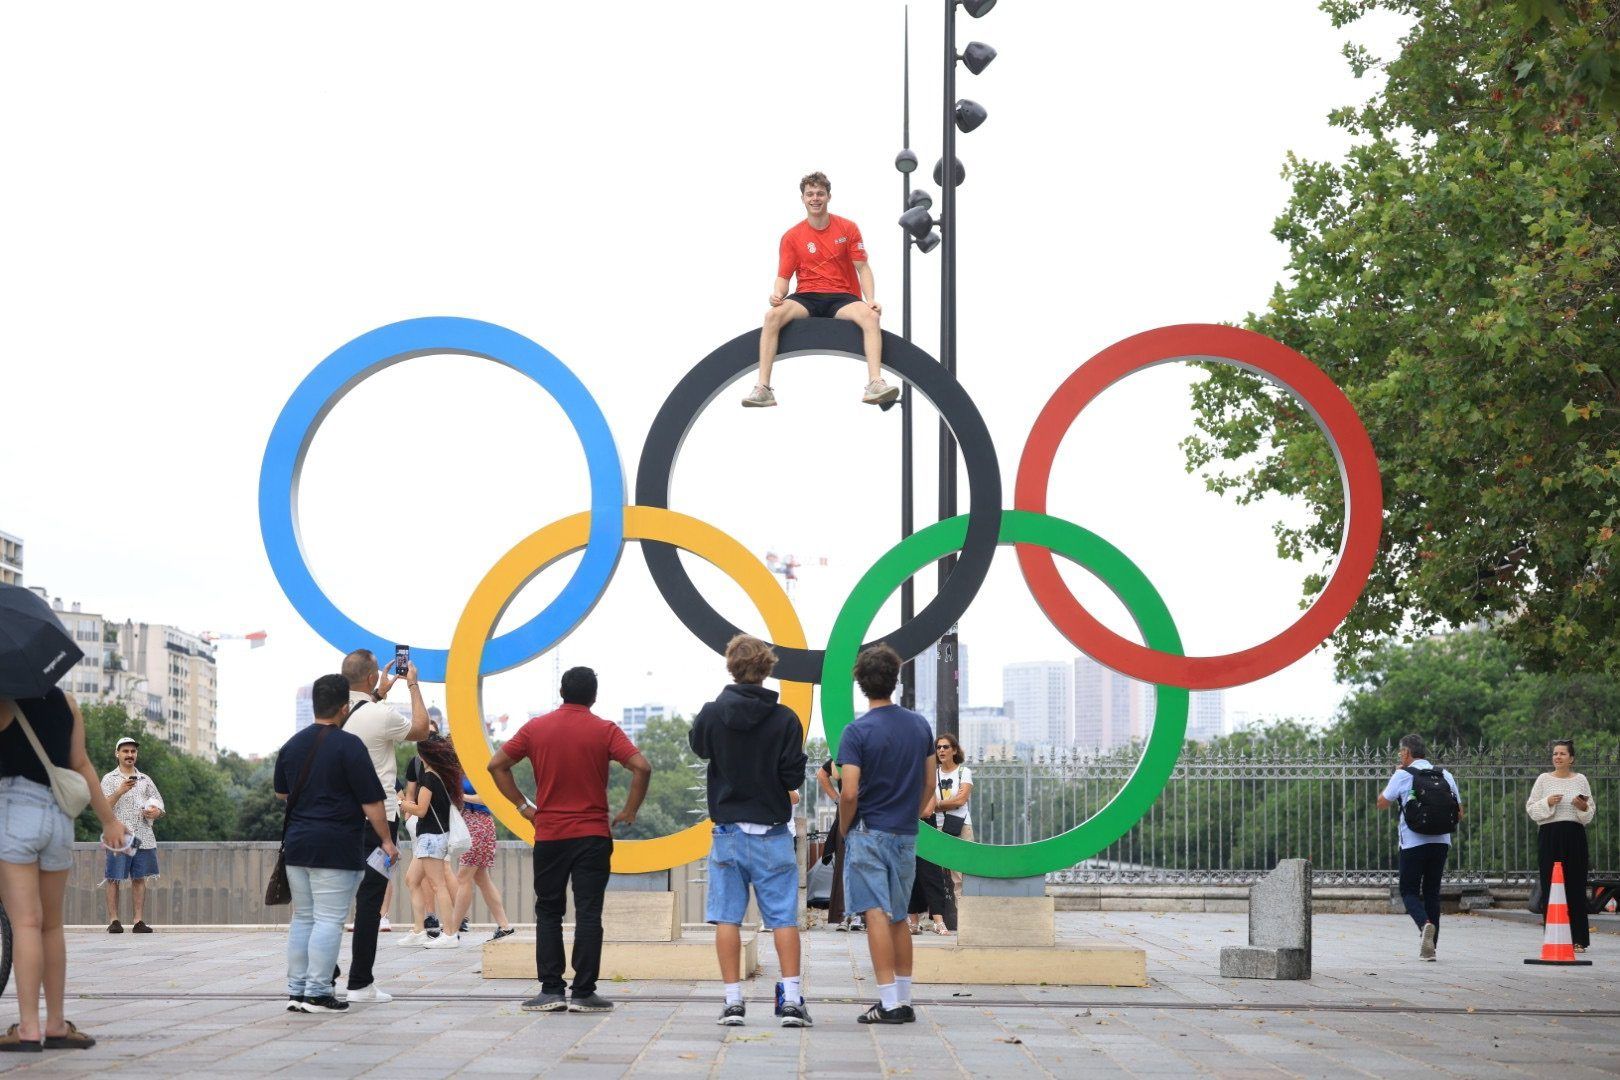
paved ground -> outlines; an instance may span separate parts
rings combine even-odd
[[[1143,1075],[1292,1076],[1389,1076],[1431,1071],[1468,1078],[1550,1076],[1566,1080],[1620,1073],[1620,935],[1598,934],[1586,969],[1547,969],[1520,963],[1539,948],[1539,930],[1508,921],[1461,917],[1446,920],[1437,965],[1417,961],[1415,934],[1402,916],[1318,916],[1314,979],[1307,983],[1262,983],[1218,978],[1218,947],[1244,939],[1244,915],[1059,914],[1065,929],[1136,942],[1149,952],[1150,988],[919,986],[919,1023],[899,1028],[862,1028],[854,1018],[873,993],[863,937],[819,930],[809,935],[807,987],[817,1026],[801,1033],[772,1026],[769,1003],[776,960],[762,947],[766,971],[749,986],[751,1025],[716,1028],[718,984],[622,983],[603,986],[622,1006],[611,1016],[525,1014],[516,1007],[533,985],[479,979],[476,951],[435,952],[389,947],[400,935],[385,936],[380,974],[397,1001],[324,1017],[283,1012],[282,937],[272,933],[163,933],[147,937],[70,934],[70,1017],[102,1040],[95,1049],[0,1062],[0,1073],[145,1076],[284,1074],[300,1076],[722,1076],[1073,1076],[1104,1071]],[[14,1016],[11,989],[0,1013]]]

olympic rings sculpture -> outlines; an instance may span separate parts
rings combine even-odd
[[[271,567],[289,601],[315,632],[341,652],[363,647],[386,655],[393,641],[366,629],[336,606],[318,586],[304,554],[298,529],[297,494],[304,458],[322,421],[346,393],[372,374],[417,355],[458,354],[501,363],[531,378],[559,402],[583,445],[591,482],[591,509],[539,529],[506,553],[474,588],[447,649],[412,649],[421,678],[445,682],[451,732],[464,748],[483,740],[481,678],[526,663],[561,642],[589,612],[610,582],[625,540],[638,540],[659,591],[685,626],[717,653],[736,630],[702,598],[680,564],[678,549],[695,553],[738,582],[758,609],[780,658],[782,698],[808,728],[816,682],[823,686],[823,722],[832,749],[853,716],[850,671],[874,616],[899,583],[952,551],[962,553],[943,589],[913,619],[883,637],[907,658],[922,652],[962,616],[982,585],[998,544],[1014,544],[1024,577],[1042,610],[1073,645],[1112,669],[1158,686],[1153,733],[1125,786],[1092,816],[1060,835],[1020,845],[986,845],[923,829],[918,853],[946,867],[985,877],[1024,877],[1072,866],[1106,848],[1146,813],[1174,770],[1185,732],[1189,690],[1235,686],[1281,670],[1326,639],[1360,597],[1376,557],[1382,521],[1381,479],[1371,441],[1348,399],[1320,370],[1297,352],[1251,331],[1212,325],[1171,326],[1144,332],[1110,346],[1071,373],[1038,416],[1019,462],[1012,509],[1002,509],[999,464],[984,421],[966,390],[922,350],[885,331],[883,361],[938,407],[961,445],[971,493],[969,513],[927,527],[894,546],[862,577],[841,609],[824,650],[811,649],[792,605],[775,576],[733,537],[668,507],[671,474],[684,437],[706,404],[755,365],[759,331],[745,333],[716,349],[680,380],[649,429],[637,477],[637,505],[625,505],[623,474],[612,434],[596,402],[576,376],[544,348],[506,328],[470,319],[437,317],[403,321],[365,333],[322,360],[292,394],[272,430],[262,465],[259,492],[261,530]],[[1168,607],[1139,568],[1101,537],[1044,512],[1057,447],[1081,411],[1111,384],[1146,366],[1186,359],[1234,364],[1266,377],[1301,400],[1334,450],[1346,492],[1345,526],[1336,568],[1325,590],[1294,624],[1260,645],[1222,656],[1186,656]],[[710,821],[666,837],[615,843],[612,868],[620,874],[664,870],[707,855]],[[1057,575],[1054,553],[1083,565],[1110,587],[1131,613],[1146,645],[1122,639],[1085,611]],[[528,581],[556,559],[583,548],[584,554],[564,590],[538,615],[505,635],[491,636],[503,610]],[[834,319],[792,322],[783,332],[778,358],[807,354],[862,356],[858,327]],[[515,835],[532,839],[532,825],[499,799],[490,806]],[[480,754],[461,755],[473,786],[487,791],[493,784]]]

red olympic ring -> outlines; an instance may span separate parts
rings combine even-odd
[[[1034,598],[1058,630],[1075,646],[1111,670],[1143,681],[1195,690],[1231,687],[1273,674],[1309,653],[1330,635],[1354,606],[1373,569],[1381,536],[1382,487],[1376,456],[1366,431],[1349,400],[1319,368],[1290,348],[1249,330],[1215,325],[1189,324],[1153,329],[1113,344],[1073,371],[1042,410],[1028,438],[1017,472],[1013,505],[1020,510],[1046,514],[1051,471],[1057,449],[1082,409],[1116,381],[1146,367],[1179,360],[1205,360],[1233,364],[1271,379],[1296,396],[1312,414],[1336,453],[1345,490],[1346,523],[1336,568],[1321,595],[1297,621],[1268,641],[1241,651],[1215,656],[1175,656],[1137,644],[1112,632],[1081,606],[1059,575],[1051,550],[1026,544],[1016,545],[1020,567]]]

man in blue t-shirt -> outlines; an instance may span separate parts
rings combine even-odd
[[[892,703],[902,661],[894,649],[880,642],[861,651],[853,672],[870,709],[842,733],[837,756],[843,778],[839,802],[839,827],[846,844],[844,894],[846,910],[863,914],[880,1001],[857,1019],[864,1024],[902,1024],[916,1020],[911,1004],[912,946],[906,912],[914,880],[919,818],[931,800],[937,767],[931,728],[924,716]]]
[[[1399,853],[1399,890],[1406,910],[1420,931],[1420,960],[1435,961],[1441,909],[1440,898],[1441,882],[1451,842],[1450,833],[1434,835],[1416,833],[1408,825],[1403,804],[1412,796],[1414,777],[1407,769],[1426,770],[1435,768],[1428,759],[1424,740],[1416,734],[1408,734],[1399,740],[1399,766],[1377,799],[1378,810],[1395,807],[1398,815]],[[1458,804],[1458,822],[1463,815],[1458,786],[1451,772],[1441,769],[1442,774]]]
[[[342,675],[332,674],[316,679],[311,689],[314,723],[294,735],[278,752],[274,773],[274,790],[287,805],[282,846],[285,871],[292,898],[288,945],[288,1012],[339,1012],[348,1009],[348,1001],[334,997],[334,971],[343,936],[343,922],[367,866],[362,841],[368,822],[390,864],[398,858],[385,813],[385,793],[364,742],[341,727],[352,708],[348,682]]]

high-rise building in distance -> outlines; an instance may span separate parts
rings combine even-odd
[[[1017,742],[1036,748],[1065,749],[1074,742],[1073,673],[1071,665],[1063,661],[1029,661],[1004,665],[1002,677],[1004,708],[1015,726]]]
[[[638,741],[644,732],[648,722],[654,719],[665,719],[673,712],[663,704],[649,703],[643,705],[626,707],[622,709],[621,727],[632,742]]]
[[[0,584],[23,585],[23,543],[22,539],[0,530]]]
[[[313,724],[314,718],[312,699],[312,685],[305,685],[298,688],[295,695],[295,733],[303,730]]]
[[[1145,739],[1151,727],[1152,708],[1151,701],[1144,702],[1143,684],[1114,672],[1082,653],[1073,660],[1074,714],[1074,736],[1072,745],[1081,750],[1106,750]]]
[[[933,725],[936,719],[938,643],[930,646],[915,658],[915,709]],[[969,700],[968,646],[959,641],[957,647],[957,692],[959,716]],[[902,700],[903,688],[896,691],[896,701]]]

